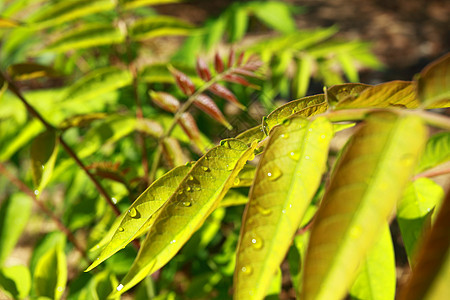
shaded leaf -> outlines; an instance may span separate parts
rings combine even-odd
[[[240,108],[240,109],[245,110],[246,108],[238,101],[236,97],[231,91],[221,84],[216,83],[212,85],[207,89],[210,91],[214,94],[226,100]]]
[[[253,154],[256,143],[249,148],[238,139],[223,140],[219,146],[215,147],[198,160],[170,198],[161,208],[154,221],[133,265],[117,289],[117,293],[122,293],[135,285],[145,277],[165,265],[180,249],[218,205],[228,190],[232,185],[234,180],[246,162]]]
[[[220,110],[211,98],[204,94],[199,94],[195,100],[194,105],[201,109],[203,111],[214,119],[222,124],[230,131],[233,127],[228,122],[225,118]]]
[[[42,256],[53,248],[58,244],[65,244],[66,239],[65,234],[59,231],[54,231],[47,234],[38,241],[33,250],[29,265],[30,265],[30,271],[33,275],[39,261]]]
[[[422,235],[431,225],[431,215],[435,207],[444,196],[444,192],[442,188],[433,181],[427,178],[419,178],[407,187],[402,199],[399,202],[397,208],[397,220],[399,225],[404,246],[411,266],[414,266],[415,262],[414,257],[416,246]]]
[[[49,181],[51,177],[53,171],[57,156],[59,147],[59,141],[54,130],[46,130],[46,131],[37,136],[33,141],[31,145],[30,153],[32,174],[33,179],[36,190],[35,189],[36,197],[43,190]]]
[[[280,2],[276,1],[269,1],[265,2],[258,2],[253,5],[252,9],[255,15],[263,22],[270,27],[274,29],[283,33],[287,33],[295,31],[296,27],[295,21],[291,14],[290,9],[287,3]]]
[[[172,74],[175,79],[177,86],[180,88],[182,92],[188,96],[192,95],[195,91],[195,87],[193,83],[189,77],[187,75],[180,71],[169,65],[169,70]]]
[[[430,64],[421,72],[417,81],[419,100],[426,106],[430,106],[442,102],[444,108],[450,106],[450,54],[446,54],[446,55]]]
[[[366,84],[358,83],[345,83],[347,84],[335,85],[331,87],[326,90],[326,94],[329,105],[333,107],[338,103],[347,99],[354,99],[358,97],[360,93],[371,86]]]
[[[426,142],[426,129],[419,117],[413,116],[400,116],[387,112],[371,113],[347,144],[335,167],[311,231],[311,236],[306,259],[303,282],[302,299],[342,299],[356,276],[357,267],[374,244],[380,234],[383,225],[387,221],[413,172],[416,163]]]
[[[325,112],[328,108],[325,98],[323,94],[307,97],[292,101],[276,109],[268,115],[265,121],[266,122],[265,126],[266,126],[265,130],[268,132],[276,125],[280,124],[283,120],[289,117],[294,114],[305,118]]]
[[[46,297],[57,300],[61,298],[64,292],[67,280],[67,267],[65,254],[63,250],[64,244],[59,243],[56,244],[45,253],[41,257],[37,263],[33,276],[33,284],[36,296],[41,297]]]
[[[6,259],[14,248],[26,225],[30,216],[32,207],[32,202],[28,195],[20,193],[14,193],[12,196],[2,203],[0,210],[0,265],[3,265]]]
[[[98,0],[94,1],[88,0],[74,0],[68,1],[52,2],[36,13],[30,20],[34,29],[41,29],[60,24],[88,15],[104,11],[108,11],[114,8],[114,2],[107,0]]]
[[[326,165],[329,143],[333,135],[332,124],[322,117],[310,122],[302,118],[290,118],[271,132],[269,142],[260,161],[244,215],[237,255],[236,268],[234,276],[234,299],[263,299],[266,293],[274,274],[279,267],[292,241],[293,237],[299,226],[303,216],[318,187]]]
[[[191,167],[190,165],[186,165],[174,169],[158,179],[139,196],[128,209],[118,226],[111,226],[118,228],[114,231],[109,231],[108,235],[113,232],[112,238],[95,261],[86,269],[86,272],[90,271],[115,253],[123,248],[146,229],[151,225],[147,223],[155,212],[161,207],[174,192]],[[100,246],[94,246],[95,249]]]
[[[417,256],[417,263],[408,281],[402,290],[400,291],[398,299],[403,300],[435,299],[437,300],[447,298],[450,293],[450,287],[449,283],[450,275],[450,235],[448,231],[450,218],[450,193],[447,193],[446,197],[439,211],[432,228],[425,236],[423,241],[420,246]]]
[[[26,298],[29,294],[31,287],[31,277],[29,269],[25,266],[21,265],[15,265],[17,266],[5,267],[0,269],[0,288],[4,290],[9,293],[12,298],[17,299],[21,299]]]
[[[33,79],[43,77],[52,77],[57,75],[57,72],[53,69],[47,66],[42,65],[35,63],[18,63],[8,67],[8,73],[11,78],[16,81]]]
[[[193,27],[190,23],[184,21],[178,18],[166,16],[152,16],[137,20],[131,27],[129,33],[131,38],[135,40],[140,41],[161,36],[178,35],[187,35],[192,31]]]
[[[87,113],[89,114],[76,115],[68,118],[63,121],[59,126],[61,129],[67,129],[73,127],[85,127],[89,126],[92,122],[106,118],[108,115],[105,113]]]
[[[65,32],[55,40],[45,47],[39,52],[65,52],[77,49],[82,49],[107,45],[116,44],[124,42],[125,38],[119,29],[109,24],[89,24],[84,26],[70,30]]]
[[[396,275],[396,270],[394,253],[394,249],[388,225],[386,222],[383,227],[381,235],[367,255],[363,260],[358,273],[357,277],[350,290],[350,295],[352,299],[377,300],[385,300],[394,299],[395,295]]]
[[[443,162],[450,160],[450,132],[442,132],[432,136],[428,141],[424,152],[418,164],[416,172],[419,173],[434,167]]]
[[[417,98],[415,90],[416,88],[414,82],[404,81],[399,81],[398,80],[384,83],[364,89],[359,95],[351,96],[349,95],[334,106],[338,109],[377,107],[381,108],[388,107],[413,108],[419,107],[419,102]],[[352,93],[355,93],[355,89],[352,89]]]
[[[166,111],[174,113],[177,112],[180,106],[180,102],[175,97],[168,93],[164,92],[156,92],[151,90],[150,89],[149,94],[153,102]]]

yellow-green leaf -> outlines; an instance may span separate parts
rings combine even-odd
[[[311,96],[292,101],[278,108],[269,114],[266,119],[266,127],[265,131],[268,133],[274,126],[279,124],[285,119],[289,117],[294,114],[305,118],[325,112],[328,108],[328,105],[325,99],[324,94],[318,94],[320,95]]]
[[[151,224],[147,223],[153,215],[167,200],[171,196],[191,167],[190,165],[184,165],[174,169],[158,179],[138,197],[128,209],[122,220],[116,229],[110,241],[104,248],[99,256],[86,270],[86,272],[91,270],[118,251],[122,249],[135,238],[140,233]]]
[[[358,129],[345,148],[337,163],[313,225],[306,259],[302,295],[302,299],[327,300],[343,298],[355,277],[358,266],[380,235],[382,225],[387,221],[411,176],[417,161],[424,147],[426,140],[426,129],[421,119],[416,116],[401,116],[387,112],[378,112],[369,115],[366,120]]]
[[[32,17],[30,19],[33,29],[41,29],[60,24],[77,19],[84,16],[96,13],[113,9],[115,5],[113,1],[107,0],[73,0],[69,1],[65,1],[53,2],[39,11]]]
[[[37,136],[32,142],[30,151],[31,161],[32,175],[35,187],[36,188],[35,193],[37,195],[39,194],[49,181],[52,174],[56,159],[58,151],[59,141],[54,130],[46,130],[46,131]]]
[[[20,22],[14,20],[1,17],[0,18],[0,29],[3,28],[11,28],[21,26]]]
[[[120,1],[119,1],[121,6],[126,10],[132,9],[144,6],[159,5],[163,4],[176,3],[181,2],[181,0],[122,0]]]
[[[363,260],[358,273],[357,277],[350,290],[351,298],[357,300],[361,299],[368,300],[393,300],[395,296],[396,276],[396,269],[394,253],[394,249],[388,224],[387,223],[381,226],[383,227],[381,235],[376,243]]]
[[[262,131],[261,125],[260,125],[253,127],[239,134],[236,138],[248,144],[250,144],[255,140],[259,141],[258,142],[263,139],[265,135],[263,129]]]
[[[233,187],[250,187],[252,184],[255,177],[256,172],[256,168],[254,165],[248,164],[244,166],[244,167],[238,175],[239,176],[235,179]]]
[[[28,267],[21,265],[15,265],[15,266],[0,268],[0,288],[4,290],[14,299],[23,299],[28,298],[31,287],[31,276]]]
[[[53,77],[57,75],[57,72],[53,69],[47,66],[42,65],[35,63],[18,63],[20,64],[15,64],[8,67],[8,73],[11,78],[16,81],[33,79],[43,77]]]
[[[220,145],[209,150],[203,157],[198,160],[170,198],[161,208],[156,217],[140,250],[136,259],[128,273],[117,288],[117,293],[122,293],[134,286],[146,276],[161,268],[177,253],[195,231],[202,225],[205,220],[219,204],[226,193],[232,186],[234,180],[248,159],[252,158],[256,143],[249,147],[244,143],[236,139],[222,140]]]
[[[308,91],[311,74],[313,66],[313,57],[305,56],[297,61],[297,65],[296,72],[293,79],[293,93],[295,97],[304,97]]]
[[[326,165],[329,143],[333,135],[332,125],[323,117],[310,122],[302,118],[290,118],[271,132],[269,143],[258,166],[255,181],[252,188],[243,221],[237,255],[236,268],[234,278],[234,299],[263,299],[271,282],[273,276],[280,265],[289,247],[307,208],[318,187]]]
[[[356,93],[354,96],[350,95],[341,101],[337,103],[335,107],[338,109],[359,108],[374,107],[384,108],[385,107],[413,108],[417,108],[420,104],[416,94],[416,87],[413,82],[405,81],[392,81],[384,83],[364,89],[360,94]]]
[[[187,35],[192,31],[193,27],[191,24],[184,21],[180,19],[174,17],[164,16],[154,16],[136,21],[130,29],[130,35],[132,39],[140,41],[161,36],[176,35]]]
[[[399,300],[436,300],[447,299],[450,294],[450,236],[449,232],[450,224],[450,193],[448,193],[437,216],[431,231],[427,233],[418,252],[417,259],[417,263],[409,280],[399,295]]]
[[[421,73],[417,81],[419,99],[427,107],[439,105],[441,107],[450,107],[450,54],[448,53],[443,57],[427,66]]]
[[[119,29],[109,24],[92,24],[90,25],[86,25],[82,27],[67,31],[39,52],[64,52],[72,50],[96,47],[104,45],[118,44],[124,41],[124,37],[119,30]]]
[[[248,196],[234,190],[229,190],[220,203],[220,206],[223,207],[235,206],[245,204],[248,202]]]
[[[63,243],[58,243],[43,255],[42,256],[37,263],[33,276],[33,282],[36,296],[41,297],[46,297],[57,300],[61,298],[65,290],[67,278],[67,267],[65,254],[63,250]]]
[[[326,92],[327,98],[329,105],[334,107],[338,102],[344,101],[348,98],[353,99],[358,97],[360,93],[371,86],[366,84],[356,83],[345,83],[347,84],[335,85],[327,89]]]
[[[419,162],[416,172],[419,173],[434,167],[446,161],[450,160],[450,132],[442,132],[432,136],[428,141],[424,153]]]

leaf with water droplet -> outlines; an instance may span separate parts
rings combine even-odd
[[[86,270],[86,272],[94,268],[115,253],[124,247],[135,238],[147,230],[153,220],[152,217],[164,203],[175,191],[178,185],[190,170],[191,166],[184,165],[176,168],[166,174],[157,180],[145,191],[134,202],[127,211],[128,213],[123,216],[121,222],[115,227],[113,226],[110,231],[115,232],[109,242],[102,251],[99,256]],[[107,235],[112,234],[108,231]]]
[[[426,140],[426,129],[420,117],[409,115],[400,116],[390,112],[383,111],[370,114],[349,141],[339,157],[331,176],[331,179],[313,225],[304,268],[302,299],[332,299],[344,298],[356,275],[359,266],[378,238],[385,223],[392,213],[397,201],[402,195],[405,187],[413,173],[415,163],[423,150]],[[400,159],[409,155],[413,161],[406,166]]]
[[[319,118],[311,122],[299,117],[292,117],[290,121],[271,130],[268,143],[256,171],[256,176],[247,206],[242,225],[236,264],[234,298],[239,299],[263,299],[275,273],[279,267],[291,243],[293,237],[298,228],[303,216],[319,185],[326,163],[329,143],[333,135],[333,128],[330,122],[323,118]],[[237,271],[249,266],[253,268],[253,274],[249,275]],[[298,160],[292,159],[291,152],[298,153]],[[247,293],[252,287],[254,291],[253,296],[249,298]],[[305,153],[309,153],[310,159],[305,159]],[[326,135],[324,140],[321,135]]]
[[[180,184],[172,197],[162,206],[155,218],[154,222],[150,228],[147,236],[141,247],[137,257],[128,273],[121,282],[125,287],[115,294],[123,293],[135,285],[149,274],[161,268],[175,255],[191,236],[203,223],[208,216],[217,208],[225,194],[233,185],[234,180],[252,154],[257,144],[255,143],[250,147],[236,139],[229,139],[224,143],[211,149],[205,155],[210,159],[200,158]],[[201,187],[201,189],[179,195],[177,190],[184,190],[188,187]],[[189,201],[192,205],[188,208],[181,203]],[[203,170],[204,165],[210,168],[209,173]],[[170,244],[173,239],[177,243]]]
[[[52,174],[56,159],[58,151],[59,141],[54,130],[47,130],[35,138],[32,143],[30,152],[31,158],[32,178],[37,191],[41,192],[44,187],[46,186],[49,181]],[[38,196],[39,193],[35,195]]]

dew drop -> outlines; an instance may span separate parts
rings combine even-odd
[[[187,187],[186,190],[188,192],[192,192],[192,188],[191,187]]]
[[[119,232],[123,232],[124,230],[124,228],[123,227],[119,227],[118,230]]]
[[[260,250],[263,246],[263,242],[262,238],[255,233],[251,234],[251,243],[252,247],[258,250]]]
[[[208,172],[210,171],[210,168],[206,166],[203,166],[202,169],[203,171]]]
[[[234,180],[233,184],[236,186],[240,184],[240,179],[236,177]]]
[[[42,167],[40,168],[45,169],[45,166],[43,165],[40,166]]]
[[[34,193],[36,196],[39,195],[39,190],[34,190]]]
[[[274,181],[278,179],[282,176],[282,172],[281,171],[278,167],[274,167],[271,171],[267,173],[267,175],[271,181]]]
[[[266,216],[271,214],[272,210],[270,208],[266,208],[260,205],[257,205],[255,206],[259,213],[262,215]]]
[[[176,243],[176,240],[172,240],[171,242],[170,240],[170,244],[172,244]]]
[[[300,154],[297,152],[291,151],[288,156],[295,161],[298,161],[300,157]]]
[[[130,217],[135,218],[137,215],[137,211],[134,207],[132,208],[129,210],[128,210]]]
[[[284,133],[280,135],[281,138],[286,139],[290,136],[289,135],[288,133]]]
[[[121,291],[123,289],[124,285],[123,284],[119,284],[116,289],[117,291]]]
[[[311,132],[314,130],[311,128],[309,128],[308,131]]]
[[[59,292],[63,292],[64,288],[60,286],[58,287],[57,288],[58,293]]]
[[[310,159],[310,156],[305,156],[305,159],[308,160]]]
[[[192,203],[188,201],[184,201],[183,203],[182,201],[182,205],[186,207],[190,207],[192,204]]]
[[[241,269],[241,270],[244,274],[249,275],[252,273],[252,269],[251,266],[243,266]]]
[[[117,204],[117,199],[114,197],[111,198],[111,199],[114,204]]]
[[[324,139],[326,138],[326,135],[321,135],[321,138]]]
[[[194,181],[194,177],[191,175],[189,175],[188,180],[190,181]]]

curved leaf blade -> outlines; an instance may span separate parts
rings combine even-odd
[[[330,87],[326,91],[327,100],[330,106],[334,107],[338,102],[344,101],[348,98],[353,99],[358,97],[360,93],[371,86],[366,84],[356,83],[345,83],[347,84],[335,85]]]
[[[450,279],[450,235],[448,231],[450,224],[450,193],[447,193],[446,197],[438,214],[431,230],[426,235],[422,243],[417,256],[417,263],[409,280],[404,288],[400,291],[399,300],[405,300],[434,299],[436,300],[448,298],[450,294],[450,285],[448,284]]]
[[[416,172],[419,173],[436,166],[439,164],[450,160],[450,132],[442,132],[432,136],[428,141],[424,153],[419,162]]]
[[[98,257],[84,272],[90,271],[118,251],[122,249],[136,237],[138,233],[142,232],[144,225],[148,228],[149,224],[145,224],[153,215],[167,200],[173,193],[190,169],[191,165],[186,165],[175,168],[157,180],[138,197],[129,208],[116,228],[114,233],[111,238],[110,242],[107,244]]]
[[[416,163],[426,141],[426,129],[419,117],[413,116],[400,116],[387,112],[378,112],[369,115],[366,120],[348,143],[336,166],[316,217],[312,231],[306,259],[302,295],[306,299],[340,299],[344,297],[356,274],[357,268],[378,237],[383,224],[387,221],[398,199],[402,196],[403,190],[413,172]]]
[[[154,221],[133,265],[117,289],[116,293],[122,293],[134,286],[146,276],[157,270],[166,264],[181,248],[195,231],[202,225],[205,220],[219,204],[226,193],[232,186],[234,180],[248,159],[252,158],[256,143],[249,147],[241,141],[235,139],[223,140],[220,145],[209,150],[203,157],[199,159],[188,174],[183,180],[171,197],[161,208]]]
[[[426,106],[433,106],[443,101],[444,107],[448,107],[450,104],[450,54],[448,54],[427,66],[421,73],[417,81],[419,99]]]
[[[270,140],[259,165],[244,216],[237,253],[236,269],[234,276],[234,299],[263,299],[271,282],[272,278],[282,261],[300,224],[301,220],[317,189],[326,166],[329,143],[333,135],[333,126],[324,118],[319,118],[311,122],[301,118],[291,118],[273,130],[270,135]]]
[[[243,132],[236,136],[236,138],[242,141],[247,144],[250,144],[255,140],[259,142],[260,141],[265,137],[264,131],[262,129],[261,125],[257,125],[257,126],[251,128]]]
[[[164,16],[152,16],[140,20],[135,23],[130,29],[130,37],[135,40],[140,41],[161,36],[176,35],[186,35],[190,34],[193,29],[193,25],[189,23],[174,17]]]

